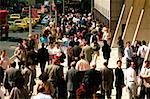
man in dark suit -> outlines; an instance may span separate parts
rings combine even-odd
[[[107,99],[111,99],[111,92],[113,88],[113,81],[114,79],[113,70],[107,67],[108,65],[107,61],[106,63],[105,61],[103,65],[105,65],[101,67],[100,72],[102,76],[102,86],[101,90],[103,98],[104,99],[105,99],[105,92],[107,96]]]
[[[94,94],[96,94],[97,90],[98,90],[99,86],[101,83],[101,75],[99,71],[95,70],[96,68],[96,64],[93,64],[90,70],[86,71],[82,82],[84,83],[86,91],[85,96],[87,99],[92,99]]]
[[[38,63],[38,56],[37,52],[35,52],[34,48],[31,48],[30,51],[27,52],[27,58],[25,59],[27,59],[26,63],[28,64],[26,65],[32,65],[32,66],[35,70],[35,65],[39,64]]]
[[[0,86],[1,88],[1,83],[3,83],[4,73],[4,69],[2,67],[3,62],[4,61],[0,60]]]
[[[79,57],[82,49],[79,47],[79,42],[75,42],[75,46],[73,48],[73,55],[76,61],[80,60]]]
[[[59,87],[63,86],[60,84],[62,84],[61,80],[62,82],[64,78],[63,75],[63,66],[60,65],[60,57],[58,56],[54,56],[53,63],[45,69],[45,73],[48,74],[49,78],[48,81],[52,82],[53,87],[55,91],[55,94],[51,96],[57,97],[56,96],[56,92],[58,95],[57,99],[58,98],[62,97],[59,95],[63,93],[60,93],[60,90],[58,89],[62,89]]]
[[[41,47],[38,51],[38,60],[40,64],[41,71],[43,74],[45,67],[46,63],[49,59],[49,54],[47,49],[45,47],[44,49],[45,45],[46,44],[42,43],[42,49]]]
[[[23,76],[21,75],[21,71],[19,71],[19,70],[14,67],[16,67],[16,63],[14,62],[10,64],[10,68],[6,69],[4,76],[4,82],[3,80],[4,84],[4,88],[5,86],[6,90],[7,88],[10,94],[12,87],[13,89],[14,84],[14,80],[18,77]]]
[[[121,68],[122,64],[122,62],[123,61],[119,60],[117,62],[118,67],[115,69],[115,74],[116,80],[115,80],[116,94],[116,99],[121,99],[122,95],[122,88],[125,86],[124,81],[124,74]]]
[[[92,47],[88,45],[87,41],[86,40],[85,45],[82,49],[82,52],[80,53],[85,54],[85,60],[89,62],[89,65],[92,59],[92,55],[94,51],[93,51]]]
[[[78,84],[78,71],[75,69],[76,63],[75,61],[71,63],[71,67],[67,72],[66,77],[67,87],[68,95],[68,99],[75,99],[76,93],[75,93],[77,88],[79,87]]]

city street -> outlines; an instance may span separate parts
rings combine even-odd
[[[150,0],[0,0],[0,32],[2,36],[0,38],[0,56],[1,74],[0,99],[3,95],[5,99],[10,99],[11,96],[20,99],[31,96],[31,99],[35,96],[39,99],[52,99],[51,96],[55,98],[64,97],[66,91],[69,99],[75,99],[73,98],[81,99],[81,97],[91,98],[93,93],[98,89],[98,83],[101,83],[97,92],[103,97],[103,91],[107,94],[105,99],[119,99],[121,96],[120,92],[122,92],[122,99],[135,99],[143,96],[144,99],[149,99],[150,95],[150,67],[149,63],[150,59],[150,36],[147,35],[150,33]],[[53,96],[50,81],[56,89],[55,93]],[[41,85],[41,89],[37,90],[40,80],[38,79],[42,79],[43,84]],[[54,63],[54,65],[44,71],[44,67],[48,68],[48,60],[49,64]],[[8,65],[12,60],[18,64]],[[21,81],[18,76],[22,77],[25,83],[18,82]],[[21,90],[25,87],[27,94]],[[10,91],[14,93],[9,96]],[[41,72],[46,75],[42,75],[40,78]],[[19,75],[16,70],[20,70]],[[116,87],[118,88],[116,97]],[[9,92],[6,92],[5,88],[9,90]],[[40,34],[38,35],[31,35],[29,34]],[[112,87],[112,93],[109,91]],[[18,41],[28,39],[21,42]],[[83,78],[81,82],[79,78]],[[14,87],[18,88],[16,91]],[[98,81],[99,78],[102,82]],[[27,68],[21,68],[25,66]],[[76,68],[72,68],[73,65]],[[96,72],[94,66],[96,66]],[[18,81],[16,83],[16,77]],[[124,90],[121,90],[122,86]],[[47,49],[43,48],[46,46]],[[14,90],[12,91],[12,86]],[[75,64],[71,63],[75,62]]]

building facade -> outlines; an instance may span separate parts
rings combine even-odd
[[[106,26],[110,28],[110,31],[112,34],[113,35],[118,21],[122,6],[123,6],[124,0],[94,0],[94,10],[93,8],[94,12],[94,18],[105,24]]]

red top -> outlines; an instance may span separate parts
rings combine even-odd
[[[7,13],[10,11],[6,10],[0,10],[0,13],[8,12]]]

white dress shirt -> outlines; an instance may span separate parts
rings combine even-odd
[[[53,98],[49,95],[44,94],[42,93],[38,93],[37,95],[32,98],[33,99],[51,99]]]
[[[130,67],[126,70],[125,75],[125,84],[129,85],[128,84],[128,83],[133,82],[137,84],[137,80],[136,71],[131,67]]]
[[[133,52],[132,48],[130,47],[126,47],[124,51],[125,57],[129,59],[130,60],[132,60]]]
[[[143,45],[139,47],[137,54],[137,56],[140,56],[141,58],[145,58],[146,53],[148,48],[146,45]]]
[[[53,50],[53,54],[57,54],[56,55],[61,53],[61,51],[62,53],[61,48],[54,47]]]

